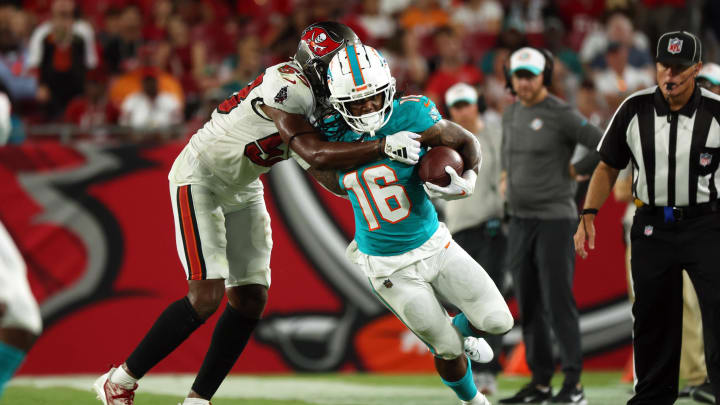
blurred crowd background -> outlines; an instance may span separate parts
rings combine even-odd
[[[7,94],[12,104],[12,143],[19,143],[35,136],[58,136],[103,141],[117,136],[138,140],[153,140],[189,136],[206,121],[216,104],[254,79],[267,66],[286,60],[294,54],[302,29],[316,20],[338,20],[352,27],[364,42],[384,51],[402,93],[428,95],[444,110],[443,95],[452,84],[462,81],[477,87],[487,123],[497,122],[512,98],[506,89],[503,67],[512,51],[526,45],[546,47],[556,56],[552,92],[574,105],[595,124],[602,128],[621,101],[633,91],[655,84],[654,43],[662,32],[683,28],[697,34],[703,40],[705,61],[720,60],[720,1],[714,0],[76,0],[1,0],[0,5],[0,90]]]

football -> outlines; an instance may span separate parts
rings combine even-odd
[[[449,185],[451,181],[451,177],[445,170],[445,166],[451,166],[458,174],[462,174],[464,169],[463,159],[459,153],[450,147],[444,146],[437,146],[431,148],[426,154],[422,156],[418,164],[418,175],[423,182],[428,182],[443,187]]]

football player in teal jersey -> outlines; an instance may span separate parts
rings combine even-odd
[[[486,334],[503,334],[513,327],[513,318],[500,292],[482,267],[454,242],[444,224],[439,221],[428,194],[447,199],[464,198],[473,193],[481,147],[473,135],[458,125],[443,119],[432,101],[424,96],[395,97],[395,81],[384,58],[376,49],[360,44],[349,44],[332,58],[328,69],[327,79],[335,115],[325,120],[323,131],[331,141],[368,141],[405,131],[409,132],[423,144],[423,148],[442,145],[451,147],[461,154],[466,170],[460,175],[449,166],[445,168],[452,180],[447,187],[421,182],[414,167],[384,159],[347,170],[336,172],[310,171],[331,192],[346,196],[351,202],[355,218],[355,237],[348,249],[348,257],[364,271],[375,294],[433,353],[437,371],[445,384],[455,391],[462,404],[489,405],[487,399],[476,389],[467,357],[484,362],[492,360],[492,350],[481,337]],[[436,291],[463,312],[452,319],[439,302]]]

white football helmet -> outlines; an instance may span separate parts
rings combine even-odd
[[[359,43],[348,44],[333,57],[329,64],[327,74],[327,81],[330,94],[329,101],[333,108],[337,110],[351,128],[361,134],[368,132],[372,135],[389,121],[393,108],[393,99],[396,89],[396,81],[392,76],[387,62],[380,52],[373,48]],[[363,99],[379,94],[383,93],[384,97],[381,110],[357,116],[352,115],[347,103]]]

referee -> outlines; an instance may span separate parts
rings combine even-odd
[[[677,397],[682,325],[682,268],[686,269],[697,292],[704,326],[707,371],[715,392],[720,392],[720,354],[718,350],[720,321],[720,211],[718,205],[720,150],[720,97],[695,85],[695,80],[701,68],[701,44],[695,35],[685,31],[663,33],[658,42],[656,53],[657,86],[636,92],[625,100],[617,110],[598,147],[602,160],[593,174],[575,240],[575,251],[584,259],[587,255],[584,244],[587,237],[589,249],[594,249],[595,237],[594,219],[610,191],[619,171],[631,161],[633,168],[633,192],[637,209],[631,230],[631,256],[632,282],[635,298],[632,309],[634,319],[633,336],[636,381],[635,394],[627,404],[672,405]]]

